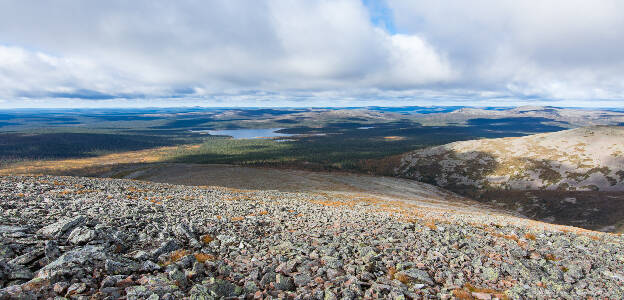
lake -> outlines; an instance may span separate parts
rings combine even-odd
[[[292,134],[279,133],[275,132],[284,128],[267,128],[263,129],[242,129],[220,130],[203,130],[193,131],[196,132],[207,133],[211,135],[217,135],[230,136],[235,139],[250,139],[257,138],[276,137],[280,137],[291,136]]]

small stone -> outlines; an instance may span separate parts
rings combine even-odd
[[[204,300],[213,299],[213,298],[210,294],[207,287],[204,286],[199,284],[195,284],[191,289],[189,293],[190,295],[190,300]]]
[[[232,236],[228,235],[217,235],[217,240],[219,240],[221,244],[228,246],[230,245],[234,245],[236,242],[236,238]]]
[[[330,268],[326,270],[326,273],[328,280],[332,281],[336,280],[336,278],[342,275],[342,272],[338,270],[331,268]]]
[[[118,281],[118,279],[114,276],[108,276],[104,278],[101,283],[100,288],[112,287],[115,286]]]
[[[183,287],[187,285],[187,279],[184,272],[181,271],[177,269],[176,269],[168,273],[170,279],[175,282],[178,284],[176,285]]]
[[[135,263],[131,262],[120,262],[109,259],[108,258],[105,262],[105,269],[108,274],[116,275],[123,274],[125,275],[130,274],[139,270],[139,266]]]
[[[283,290],[287,291],[295,289],[294,288],[294,283],[292,278],[281,274],[277,274],[275,279],[275,288],[279,290]]]
[[[69,286],[69,283],[65,282],[58,282],[54,284],[53,289],[54,292],[59,295],[63,295],[67,293],[66,292]]]
[[[330,256],[323,256],[321,259],[322,263],[328,267],[330,268],[337,269],[342,267],[343,265],[342,261],[340,259]]]
[[[483,269],[483,275],[485,280],[488,280],[493,282],[497,280],[499,276],[499,271],[493,268],[488,268],[490,267]]]
[[[487,293],[476,292],[472,292],[472,296],[476,298],[476,299],[483,300],[490,300],[492,299],[492,295]]]
[[[299,287],[309,285],[307,284],[311,281],[311,277],[307,274],[296,274],[294,277],[294,284]]]
[[[141,267],[141,271],[146,272],[151,272],[156,271],[161,269],[161,266],[150,260],[146,260]]]
[[[144,261],[148,260],[150,256],[147,252],[140,250],[136,252],[132,255],[132,258],[137,261]]]
[[[433,285],[434,283],[433,281],[427,272],[419,269],[415,269],[414,268],[402,271],[395,274],[395,278],[406,277],[409,281],[419,283],[424,283],[429,285]]]
[[[244,282],[244,288],[248,293],[252,293],[258,291],[258,287],[254,281],[249,280]]]
[[[69,287],[67,290],[66,297],[69,296],[70,296],[83,293],[84,292],[87,290],[87,287],[85,283],[81,282],[77,283],[75,283],[70,286]]]

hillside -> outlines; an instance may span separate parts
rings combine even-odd
[[[476,119],[486,120],[486,119],[506,121],[512,119],[530,118],[538,122],[542,121],[562,127],[569,128],[603,125],[616,125],[624,122],[624,114],[618,111],[582,109],[536,106],[521,106],[509,109],[487,109],[470,107],[466,107],[446,113],[440,113],[426,114],[418,116],[419,121],[423,124],[437,125],[454,123],[458,124],[465,123],[471,124]]]
[[[483,207],[478,210],[454,210],[452,205],[435,207],[407,201],[386,201],[337,195],[170,185],[129,180],[42,176],[1,176],[0,181],[0,236],[0,299],[61,297],[102,299],[126,297],[130,299],[179,299],[189,295],[191,299],[293,297],[317,299],[391,298],[395,299],[450,298],[470,299],[573,298],[603,297],[618,299],[624,298],[624,240],[621,236],[532,221]]]
[[[618,217],[608,216],[609,222],[622,220],[621,215],[624,210],[622,194],[624,190],[624,127],[610,126],[598,126],[520,137],[465,141],[414,151],[403,156],[400,164],[395,170],[397,175],[437,185],[458,192],[476,197],[497,198],[492,200],[511,202],[516,201],[519,196],[530,200],[539,207],[546,201],[557,201],[563,206],[575,207],[580,210],[591,209],[605,210],[609,214],[615,213]],[[517,203],[515,209],[525,213],[536,210],[525,203]],[[586,216],[575,216],[590,221],[600,220],[595,211],[587,214],[586,210]],[[560,206],[552,207],[552,204],[541,212],[543,218],[558,218],[554,216],[548,216],[548,210],[560,210]],[[512,199],[496,196],[492,191],[504,191],[506,196],[515,195]],[[518,194],[517,191],[535,191],[530,194]],[[565,220],[585,225],[582,220]],[[561,213],[570,213],[569,209]]]

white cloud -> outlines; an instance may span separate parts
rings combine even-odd
[[[450,63],[462,74],[456,84],[472,90],[495,90],[518,96],[533,96],[558,99],[583,99],[589,102],[593,99],[612,99],[618,101],[624,99],[624,52],[620,51],[624,45],[624,19],[620,15],[624,8],[624,2],[615,0],[586,1],[576,0],[532,1],[489,1],[481,0],[466,2],[450,1],[388,0],[395,13],[397,26],[411,32],[422,34],[436,47],[448,51]]]
[[[181,89],[195,91],[200,95],[240,90],[263,90],[281,92],[302,90],[311,91],[364,88],[371,84],[382,87],[410,87],[447,80],[451,73],[451,66],[429,45],[417,35],[391,35],[373,26],[366,8],[357,0],[332,1],[278,1],[260,2],[212,1],[208,4],[203,2],[181,1],[177,3],[145,1],[114,1],[108,4],[92,1],[64,1],[33,6],[20,2],[0,4],[0,35],[10,46],[1,48],[6,62],[1,65],[3,97],[38,96],[56,92],[87,91],[110,95],[139,95],[151,97],[166,97]],[[36,22],[25,22],[25,15]]]
[[[501,98],[510,99],[534,98],[588,102],[596,98],[613,100],[618,105],[624,96],[624,24],[619,12],[624,11],[624,2],[613,0],[587,1],[447,1],[387,0],[394,22],[378,22],[392,25],[399,33],[391,33],[372,24],[370,11],[359,0],[245,1],[218,0],[206,2],[188,0],[174,1],[88,1],[61,0],[32,4],[25,1],[0,1],[0,97],[15,105],[28,98],[49,101],[62,97],[95,99],[122,98],[155,99],[182,98],[204,104],[228,101],[233,105],[256,100],[265,105],[273,100],[287,106],[298,101],[311,104],[340,101],[365,102],[374,99],[410,99],[415,105],[435,99],[434,103]],[[389,17],[390,13],[372,14],[374,18]]]

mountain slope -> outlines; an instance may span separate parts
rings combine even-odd
[[[56,297],[106,299],[163,299],[284,298],[321,299],[390,298],[394,299],[451,298],[470,299],[597,298],[624,298],[624,240],[620,236],[537,222],[490,210],[472,211],[437,210],[401,202],[391,202],[323,194],[231,189],[216,187],[193,187],[126,180],[41,176],[0,176],[0,288],[0,299],[21,298],[27,299]]]
[[[588,127],[516,138],[489,139],[459,142],[412,152],[404,156],[400,166],[396,171],[400,175],[425,181],[432,181],[441,186],[512,189],[516,190],[535,189],[558,190],[583,190],[624,191],[624,127]]]
[[[513,138],[489,139],[458,142],[411,152],[403,156],[399,166],[395,170],[397,175],[437,185],[463,194],[514,205],[510,207],[530,216],[552,221],[600,228],[595,226],[611,226],[623,220],[624,208],[624,127],[614,126],[598,126]],[[572,209],[577,212],[563,219],[550,213],[569,213]]]

